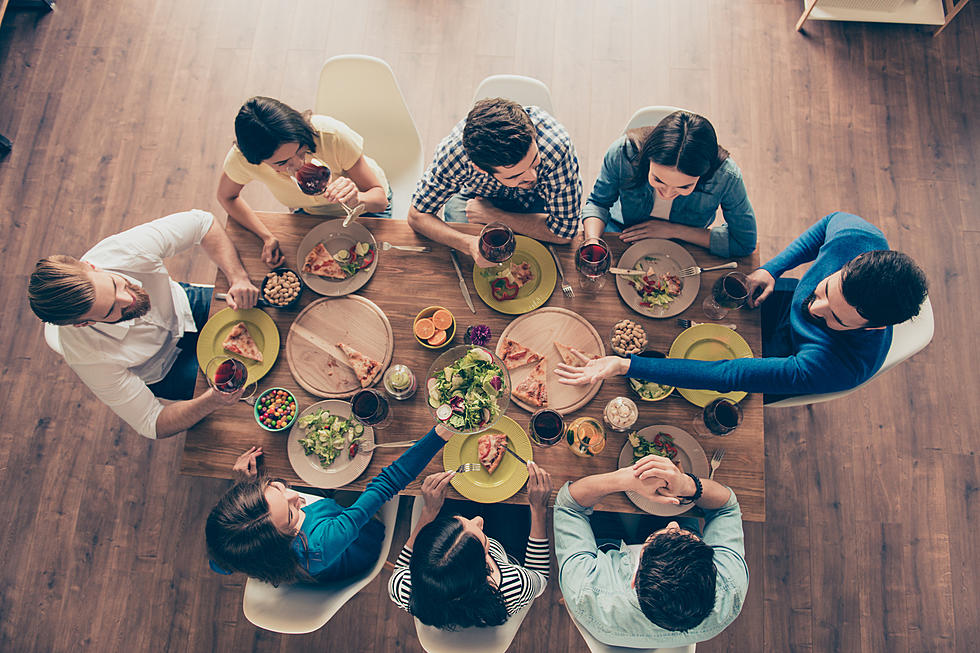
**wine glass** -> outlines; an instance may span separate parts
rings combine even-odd
[[[703,311],[707,317],[714,320],[721,319],[726,316],[730,309],[737,309],[744,305],[748,298],[748,284],[746,275],[737,271],[726,274],[716,281],[708,298],[703,301]]]
[[[577,250],[575,261],[579,276],[580,286],[586,290],[600,290],[605,284],[605,274],[611,266],[611,258],[608,246],[601,238],[589,238]]]
[[[707,404],[700,415],[696,416],[694,420],[694,429],[697,434],[704,436],[711,435],[724,436],[729,434],[739,426],[743,416],[742,411],[737,403],[727,398],[720,397]]]
[[[305,163],[297,171],[293,178],[300,190],[307,195],[319,195],[325,192],[331,177],[331,171],[327,165],[315,157],[308,156]],[[365,204],[361,203],[352,208],[342,201],[340,203],[346,214],[343,224],[344,228],[365,211]]]
[[[225,356],[216,356],[209,360],[205,367],[205,376],[210,387],[219,392],[226,394],[233,394],[247,384],[248,372],[244,363],[238,359]],[[255,392],[257,385],[254,381],[242,396],[242,400],[250,398]]]
[[[564,422],[560,414],[552,409],[544,408],[538,410],[531,416],[530,423],[530,435],[533,441],[537,444],[544,447],[549,447],[560,442],[564,434]]]
[[[354,417],[364,424],[379,429],[386,427],[391,421],[390,405],[383,393],[373,388],[366,388],[357,392],[351,399],[351,406]]]
[[[498,222],[492,222],[484,227],[480,234],[479,247],[480,253],[486,260],[500,265],[511,258],[516,248],[516,241],[512,229],[504,223]]]

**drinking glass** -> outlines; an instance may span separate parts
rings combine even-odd
[[[712,288],[711,294],[703,302],[704,313],[708,318],[717,320],[726,316],[730,309],[737,309],[744,305],[748,298],[748,285],[746,275],[737,271],[726,274],[718,279]]]
[[[511,258],[516,248],[516,242],[512,228],[500,222],[492,222],[484,227],[480,235],[479,247],[480,253],[485,259],[498,265],[503,263]]]
[[[606,443],[605,430],[601,423],[593,417],[579,417],[570,424],[566,435],[567,443],[574,454],[583,457],[589,457],[599,454],[604,448]]]
[[[308,154],[305,163],[297,171],[293,179],[304,194],[312,196],[322,194],[326,191],[331,177],[331,172],[328,166],[318,159]],[[343,202],[339,202],[346,214],[345,227],[351,221],[363,213],[366,206],[362,203],[352,208]]]
[[[362,423],[378,429],[386,427],[391,421],[390,405],[383,393],[373,388],[368,388],[358,391],[351,399],[352,414]]]
[[[537,444],[543,447],[550,447],[562,440],[565,428],[564,423],[561,415],[553,409],[543,408],[532,414],[530,421],[530,435],[532,440]]]
[[[580,287],[586,290],[600,290],[605,284],[605,274],[611,266],[611,255],[607,244],[600,238],[591,238],[584,242],[577,251],[575,261],[579,276]]]
[[[742,411],[738,404],[726,398],[722,397],[714,400],[705,406],[701,414],[694,418],[694,427],[696,434],[704,436],[711,435],[724,436],[729,434],[738,427],[742,419]]]
[[[246,385],[248,376],[247,368],[243,362],[234,358],[223,356],[216,356],[209,360],[205,367],[205,375],[209,386],[219,392],[231,395]],[[257,384],[253,381],[242,395],[241,399],[249,399],[255,392]]]

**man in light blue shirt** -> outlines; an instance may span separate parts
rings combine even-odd
[[[710,639],[724,630],[739,614],[748,586],[740,508],[733,492],[719,483],[680,472],[668,459],[651,454],[629,468],[587,477],[561,487],[554,505],[554,524],[559,583],[568,608],[576,620],[598,640],[606,645],[639,648],[679,647]],[[681,527],[676,521],[651,534],[640,550],[626,546],[607,552],[599,550],[589,520],[594,506],[610,493],[631,489],[656,502],[675,505],[689,500],[705,511],[704,535]]]

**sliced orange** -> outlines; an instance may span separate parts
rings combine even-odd
[[[436,328],[433,322],[430,318],[421,318],[415,322],[414,329],[414,333],[419,339],[426,340],[432,337],[436,333]]]
[[[453,315],[448,310],[442,309],[438,309],[433,315],[431,319],[436,329],[448,330],[453,322]]]
[[[427,339],[428,344],[435,347],[441,345],[445,343],[447,339],[447,331],[439,329],[431,337]]]

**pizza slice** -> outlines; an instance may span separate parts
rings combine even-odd
[[[503,337],[499,339],[495,354],[501,359],[508,370],[516,369],[525,365],[534,364],[542,360],[543,356],[516,342],[508,338]]]
[[[505,454],[504,448],[507,442],[507,436],[501,433],[488,433],[481,436],[478,440],[478,453],[480,462],[486,469],[489,474],[492,474],[499,465]]]
[[[548,398],[547,385],[547,363],[546,359],[541,359],[527,377],[512,390],[512,395],[517,399],[538,407],[546,406]]]
[[[303,267],[304,272],[324,277],[342,280],[348,277],[334,258],[327,250],[323,243],[318,243],[306,257]]]
[[[581,359],[572,352],[572,347],[556,341],[552,342],[560,355],[564,363],[570,366],[580,367],[584,364]],[[593,355],[590,358],[594,360],[600,357]]]
[[[362,387],[368,387],[381,367],[380,363],[370,358],[348,345],[341,343],[336,344],[347,357],[349,366],[353,369]]]
[[[263,362],[263,356],[254,339],[249,332],[244,322],[238,322],[232,329],[222,343],[223,349],[260,363]]]

